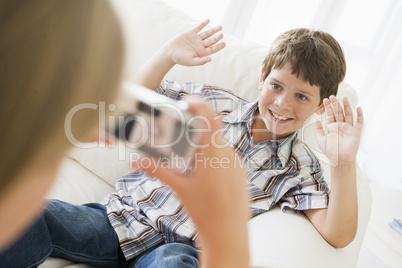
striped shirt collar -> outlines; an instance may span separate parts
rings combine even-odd
[[[223,117],[222,121],[228,124],[228,127],[241,127],[245,125],[248,132],[250,134],[254,119],[254,115],[258,107],[258,100],[248,103],[244,105],[239,109],[232,112]],[[284,138],[276,140],[265,140],[258,143],[254,146],[263,146],[268,145],[272,148],[277,150],[277,154],[284,168],[287,164],[291,155],[292,149],[292,145],[297,135],[297,131],[288,136]],[[252,136],[249,134],[249,143],[253,144]]]

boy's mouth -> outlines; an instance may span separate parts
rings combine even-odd
[[[288,121],[292,119],[292,118],[287,117],[282,115],[277,114],[271,110],[269,110],[270,113],[273,117],[274,118],[279,121]]]

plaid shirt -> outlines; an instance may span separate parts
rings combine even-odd
[[[329,188],[323,178],[323,172],[317,159],[308,147],[297,138],[297,132],[283,139],[261,141],[254,145],[250,132],[258,102],[249,102],[237,96],[231,91],[221,88],[195,83],[187,83],[181,86],[174,82],[165,81],[155,90],[161,94],[176,99],[188,94],[197,95],[206,101],[221,117],[223,124],[222,133],[231,147],[237,151],[245,168],[248,172],[248,184],[251,201],[251,212],[253,217],[267,211],[276,204],[280,204],[282,210],[300,211],[309,209],[326,208],[329,200]],[[198,237],[195,227],[182,205],[177,195],[166,185],[157,179],[140,172],[133,172],[119,179],[116,183],[116,193],[110,195],[102,202],[107,206],[108,216],[119,238],[121,247],[126,258],[130,259],[140,254],[151,247],[162,242],[181,242],[191,244],[196,246]]]

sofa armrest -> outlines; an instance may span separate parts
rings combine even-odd
[[[360,250],[370,217],[371,209],[371,193],[369,185],[365,177],[359,168],[357,173],[358,203],[358,228],[356,236],[353,242],[346,247],[341,249],[337,249],[328,244],[315,229],[314,227],[305,216],[293,213],[283,213],[278,206],[266,213],[260,215],[250,220],[249,225],[249,236],[251,263],[252,267],[288,268],[292,267],[296,268],[300,267],[319,268],[323,267],[336,268],[355,268]]]

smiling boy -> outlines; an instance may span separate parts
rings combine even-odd
[[[254,141],[257,141],[266,139],[275,140],[283,138],[302,128],[306,121],[317,108],[321,102],[320,97],[320,87],[316,85],[311,85],[307,82],[293,74],[292,73],[292,67],[290,63],[287,63],[283,66],[272,69],[267,78],[263,67],[259,87],[261,93],[258,104],[257,116],[254,125],[256,129],[266,129],[267,131],[258,132],[253,135]]]
[[[224,48],[226,43],[218,43],[223,37],[220,26],[200,32],[209,23],[208,19],[196,27],[177,36],[160,49],[136,75],[134,82],[174,99],[180,99],[185,95],[197,95],[212,106],[223,123],[222,132],[229,146],[233,147],[241,157],[244,166],[248,172],[248,184],[251,202],[251,212],[253,216],[266,212],[276,204],[280,204],[284,211],[290,210],[305,214],[325,240],[334,247],[346,247],[355,237],[357,226],[356,156],[359,145],[363,119],[362,108],[357,108],[357,121],[355,125],[351,107],[347,99],[343,100],[344,110],[335,97],[339,84],[345,76],[346,66],[342,49],[334,38],[325,32],[306,29],[295,29],[282,34],[274,42],[264,62],[259,84],[260,98],[253,102],[248,102],[226,89],[197,83],[186,83],[182,85],[168,81],[162,81],[167,72],[176,64],[194,66],[205,64],[211,60],[208,56]],[[118,235],[124,253],[128,259],[157,243],[179,242],[194,245],[198,237],[194,226],[172,190],[155,178],[150,177],[152,170],[144,168],[148,173],[137,172],[119,179],[116,184],[117,193],[105,199],[109,218]],[[297,133],[314,113],[321,114],[326,113],[327,134],[319,121],[316,125],[318,144],[327,157],[331,166],[332,192],[323,178],[323,172],[319,162],[310,149],[297,137]]]

